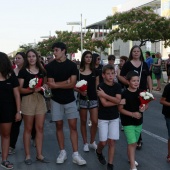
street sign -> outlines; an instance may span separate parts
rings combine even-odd
[[[81,22],[67,22],[67,25],[81,25]]]

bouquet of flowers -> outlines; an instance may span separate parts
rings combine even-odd
[[[145,92],[140,92],[139,97],[141,105],[140,104],[141,107],[146,104],[147,104],[151,101],[155,99],[153,95],[151,93],[144,91]]]
[[[36,78],[31,79],[29,82],[29,88],[31,89],[36,88],[36,87],[38,83],[39,79],[35,77]]]
[[[81,80],[78,82],[77,83],[75,87],[81,91],[83,91],[81,92],[87,91],[87,81],[83,80]],[[86,100],[89,102],[88,96],[86,96]]]

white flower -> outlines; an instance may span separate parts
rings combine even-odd
[[[30,80],[29,83],[29,88],[34,88],[38,82],[38,78],[34,78]]]
[[[151,99],[149,98],[151,97],[147,96],[142,97],[146,100]]]
[[[83,85],[87,85],[87,81],[83,80],[79,81],[76,85],[77,88],[79,88],[83,86]]]
[[[140,95],[142,97],[144,97],[145,96],[145,92],[141,92]]]

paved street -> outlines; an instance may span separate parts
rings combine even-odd
[[[76,170],[80,169],[85,170],[106,170],[106,166],[103,166],[99,164],[95,154],[94,150],[92,150],[88,153],[84,153],[82,149],[83,148],[82,139],[80,133],[80,123],[78,119],[79,143],[79,151],[82,156],[87,162],[87,166],[79,166],[73,163],[72,164],[72,159],[71,155],[72,155],[71,143],[69,137],[69,129],[66,121],[64,126],[65,140],[65,147],[68,154],[68,158],[64,164],[59,165],[55,163],[57,154],[58,154],[59,150],[56,139],[55,132],[55,124],[50,122],[50,114],[47,114],[45,124],[44,133],[45,131],[44,140],[44,144],[43,151],[44,155],[50,159],[51,163],[47,164],[40,163],[35,160],[36,155],[35,148],[31,145],[31,154],[34,161],[32,165],[24,165],[24,151],[22,139],[23,129],[23,123],[22,125],[20,134],[16,148],[16,154],[9,156],[9,160],[14,163],[14,169],[19,170],[54,170],[58,169],[63,170]],[[163,115],[161,114],[161,110],[162,106],[158,103],[161,96],[161,92],[152,92],[156,98],[156,100],[150,103],[150,107],[144,114],[144,120],[142,138],[143,136],[143,148],[139,151],[136,152],[136,159],[139,164],[138,170],[170,170],[170,162],[169,165],[166,161],[167,151],[167,132]],[[127,146],[125,137],[123,132],[120,130],[120,140],[116,143],[115,161],[114,159],[115,170],[130,170],[129,165],[127,160],[126,149]],[[107,148],[104,149],[104,154],[107,159],[107,153],[106,155]],[[98,142],[98,135],[96,139]],[[1,166],[0,170],[2,170]]]

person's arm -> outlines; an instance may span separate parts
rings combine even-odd
[[[152,81],[150,76],[148,74],[147,78],[147,82],[148,86],[150,92],[152,92]]]
[[[29,88],[23,88],[24,80],[24,79],[19,78],[18,80],[20,85],[19,90],[21,94],[26,94],[34,92],[34,90]]]
[[[125,85],[128,85],[128,82],[126,78],[125,77],[120,75],[118,78],[120,82],[121,82]]]
[[[96,79],[96,91],[99,84],[99,76],[97,76]]]
[[[120,113],[125,115],[128,116],[132,117],[133,118],[140,119],[142,115],[138,112],[132,112],[125,110],[123,105],[118,105],[118,109]]]
[[[98,91],[97,89],[97,94],[99,98],[103,98],[107,101],[114,103],[116,105],[118,105],[120,103],[121,99],[121,95],[120,94],[116,94],[116,97],[113,97],[107,94],[99,87]]]
[[[109,101],[102,97],[99,97],[99,98],[101,102],[104,107],[109,107],[117,105],[117,104],[114,103]]]
[[[157,64],[153,64],[153,66],[161,66],[161,59],[158,59],[158,63]]]
[[[153,59],[151,59],[150,62],[150,66],[149,71],[152,71]]]
[[[17,111],[15,118],[15,121],[17,121],[21,120],[21,112],[20,114],[21,108],[21,102],[19,90],[19,87],[15,87],[14,89],[13,87],[13,91],[15,99]]]
[[[47,85],[52,89],[58,89],[56,88],[65,89],[70,89],[75,87],[77,79],[77,76],[75,75],[73,75],[69,78],[70,79],[62,82],[55,82],[53,78],[48,78],[47,81],[48,79]]]
[[[162,97],[160,100],[160,104],[162,104],[166,106],[169,106],[170,108],[170,102],[167,102],[165,97]]]

